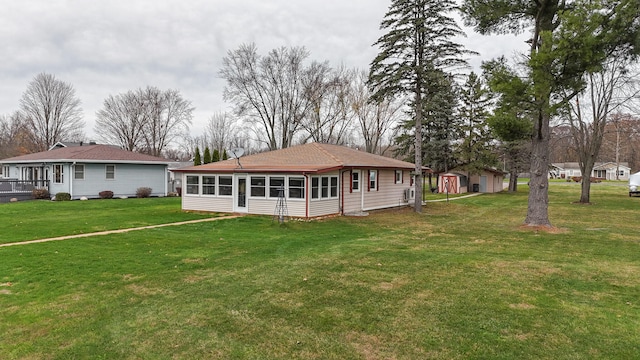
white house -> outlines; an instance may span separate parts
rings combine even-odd
[[[340,146],[317,143],[312,143],[218,162],[172,170],[182,175],[182,209],[186,210],[274,215],[278,206],[285,204],[289,217],[309,218],[337,214],[345,214],[399,206],[414,202],[413,183],[413,164]]]
[[[597,162],[594,166],[593,170],[590,176],[591,177],[603,180],[628,180],[631,173],[631,168],[629,167],[627,162],[621,162],[617,164],[614,162]],[[582,175],[578,162],[568,162],[564,163],[553,163],[550,172],[550,177],[554,178],[569,179],[573,177],[581,177]]]
[[[161,158],[123,150],[115,146],[107,145],[77,143],[72,146],[55,146],[50,150],[0,160],[2,168],[1,180],[5,194],[35,187],[46,187],[52,195],[61,192],[68,192],[74,200],[82,197],[93,198],[99,197],[99,192],[107,190],[113,192],[115,196],[135,196],[137,188],[148,187],[152,189],[151,196],[166,196],[168,180],[168,160]]]

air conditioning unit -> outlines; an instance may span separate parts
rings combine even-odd
[[[415,189],[413,188],[408,188],[404,190],[404,200],[407,201],[415,199]]]

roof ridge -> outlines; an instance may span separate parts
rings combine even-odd
[[[343,161],[342,161],[326,149],[322,146],[320,145],[330,145],[328,144],[322,144],[314,142],[314,143],[311,144],[313,145],[324,153],[335,161],[340,164],[342,164],[345,162]]]

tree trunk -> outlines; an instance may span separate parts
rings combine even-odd
[[[544,109],[540,109],[538,118],[534,123],[534,135],[532,139],[532,149],[531,168],[530,187],[528,201],[528,208],[525,223],[530,226],[545,226],[550,227],[551,225],[548,215],[548,183],[549,147],[549,113]]]
[[[517,192],[517,185],[518,177],[517,170],[518,169],[515,168],[511,169],[509,183],[508,188],[508,192]]]
[[[589,204],[590,202],[590,187],[591,183],[590,178],[589,176],[585,176],[583,175],[581,183],[581,193],[580,200],[579,202],[583,204]]]

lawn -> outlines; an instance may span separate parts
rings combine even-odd
[[[0,359],[60,359],[79,358],[124,359],[631,359],[640,355],[640,242],[637,226],[640,198],[629,198],[625,188],[604,184],[593,185],[593,205],[572,204],[579,196],[579,185],[552,185],[550,189],[550,215],[557,229],[550,233],[520,228],[526,211],[527,187],[522,185],[518,194],[501,193],[427,204],[422,215],[403,210],[376,212],[367,217],[343,217],[311,222],[290,221],[281,226],[269,217],[247,217],[122,234],[0,248]],[[40,209],[42,222],[54,217],[56,206]],[[68,208],[86,206],[81,202],[71,202]],[[141,206],[140,218],[148,206]]]

